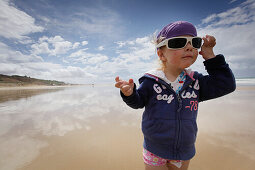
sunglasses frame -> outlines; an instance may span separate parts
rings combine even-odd
[[[179,49],[183,49],[181,48],[187,47],[185,46],[189,43],[187,42],[190,42],[193,48],[197,49],[201,48],[202,44],[202,43],[201,41],[201,46],[199,48],[195,48],[192,43],[192,39],[195,38],[200,38],[202,42],[204,40],[200,37],[171,37],[173,38],[166,39],[161,42],[157,45],[156,46],[157,49],[163,46],[165,46],[169,49],[175,49],[173,50]],[[178,39],[179,38],[185,38],[186,39],[186,43],[183,47],[179,48],[169,48],[168,45],[168,41],[174,39]]]

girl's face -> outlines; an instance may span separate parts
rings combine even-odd
[[[178,71],[181,71],[190,66],[196,61],[198,54],[198,50],[194,48],[193,47],[189,42],[184,48],[175,50],[176,49],[168,49],[167,47],[163,47],[157,51],[160,59],[163,63],[165,67],[165,69],[169,69],[173,70],[174,69]],[[184,37],[192,37],[188,35]]]

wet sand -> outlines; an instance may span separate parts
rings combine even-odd
[[[98,120],[91,121],[90,130],[84,129],[78,130],[68,133],[62,137],[55,137],[47,139],[50,145],[46,148],[42,149],[40,155],[33,162],[22,168],[22,170],[43,169],[63,169],[70,170],[68,169],[83,170],[121,170],[119,169],[128,170],[136,170],[143,169],[144,167],[141,155],[142,147],[142,134],[141,136],[139,125],[130,125],[121,124],[116,120],[112,121],[114,117],[104,118],[107,123],[102,122],[98,122]],[[127,116],[126,118],[137,122],[140,122],[133,117]]]
[[[32,97],[29,101],[40,101],[41,107],[49,106],[51,108],[45,111],[38,108],[38,112],[40,119],[35,117],[38,115],[33,113],[37,112],[37,109],[26,116],[34,115],[24,120],[22,124],[13,126],[10,130],[0,133],[0,148],[9,148],[3,151],[7,153],[0,152],[0,158],[5,158],[0,160],[0,167],[5,167],[6,170],[16,169],[25,170],[58,170],[56,169],[73,170],[137,170],[144,169],[142,157],[142,146],[143,138],[140,126],[142,110],[133,110],[124,105],[119,96],[119,92],[112,89],[105,92],[105,87],[101,89],[93,88],[81,89],[84,93],[79,90],[75,93],[71,90],[42,95],[36,98]],[[195,157],[191,161],[189,170],[252,170],[255,166],[255,127],[254,123],[255,117],[254,113],[255,107],[253,103],[255,98],[255,88],[253,87],[239,87],[235,93],[222,98],[201,103],[199,108],[198,123],[199,132],[196,144],[197,152]],[[43,106],[44,99],[52,101]],[[59,100],[62,100],[63,106],[58,103],[53,103]],[[46,112],[42,119],[42,112]],[[103,89],[105,96],[101,95]],[[10,166],[12,162],[16,166]],[[107,97],[110,93],[112,98]],[[23,108],[21,110],[27,110]]]
[[[122,127],[117,129],[109,126],[108,127],[102,126],[95,131],[80,130],[69,133],[63,137],[56,137],[48,139],[49,145],[47,148],[42,149],[40,155],[31,163],[22,168],[22,170],[47,170],[60,169],[89,170],[140,170],[144,168],[141,151],[142,149],[142,136],[139,132],[139,127]],[[255,160],[248,157],[235,151],[230,148],[222,146],[222,143],[216,138],[211,137],[204,134],[199,134],[197,141],[197,154],[191,161],[189,170],[234,170],[252,170],[255,165]],[[118,125],[112,124],[113,127]]]
[[[250,170],[254,169],[255,164],[255,160],[244,154],[239,153],[236,150],[232,149],[231,142],[224,141],[225,142],[223,145],[223,141],[215,137],[212,137],[205,134],[199,134],[196,145],[197,147],[197,154],[191,161],[189,170]],[[255,140],[253,136],[253,141]],[[254,154],[254,149],[253,152]]]
[[[66,87],[62,86],[33,86],[31,87],[0,87],[0,103],[3,102],[9,101],[16,100],[24,98],[28,98],[32,96],[41,94],[46,93],[58,91]]]

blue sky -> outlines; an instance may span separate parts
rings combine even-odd
[[[38,78],[63,81],[71,83],[112,83],[117,75],[124,79],[132,78],[136,80],[147,71],[158,67],[158,59],[154,46],[151,42],[154,33],[160,31],[162,27],[171,22],[179,20],[185,20],[191,22],[197,27],[199,36],[209,34],[215,36],[218,41],[214,52],[224,54],[236,77],[255,77],[255,50],[254,45],[255,37],[254,33],[255,23],[255,0],[244,1],[238,0],[218,0],[210,1],[198,0],[194,1],[166,0],[151,1],[147,0],[45,0],[0,0],[0,74],[17,75],[25,75]],[[197,61],[191,68],[205,74],[203,61],[200,56]]]

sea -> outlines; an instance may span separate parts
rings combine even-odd
[[[255,84],[255,78],[236,78],[236,82],[237,86],[254,86]]]

